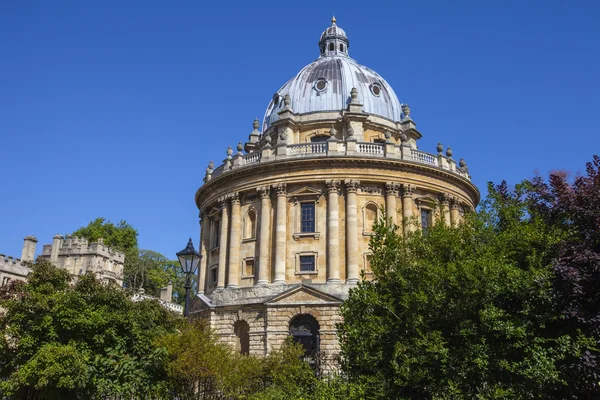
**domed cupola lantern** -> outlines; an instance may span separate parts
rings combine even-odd
[[[331,19],[332,24],[322,34],[319,43],[321,57],[325,56],[344,55],[348,56],[349,41],[344,30],[337,26],[335,17]]]

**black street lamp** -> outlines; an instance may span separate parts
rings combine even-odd
[[[182,269],[186,276],[185,293],[186,291],[185,298],[184,317],[188,318],[189,310],[189,294],[191,287],[191,277],[195,272],[202,257],[202,255],[195,250],[191,238],[190,238],[186,247],[186,248],[176,253]]]

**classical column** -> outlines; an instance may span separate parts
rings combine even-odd
[[[280,183],[275,186],[277,193],[276,213],[275,252],[275,270],[274,283],[286,284],[286,247],[287,207],[287,198],[286,183]]]
[[[411,220],[413,213],[413,203],[412,198],[414,190],[414,186],[407,184],[403,184],[402,187],[403,223],[404,227],[404,234],[414,230],[413,221]]]
[[[257,190],[261,197],[260,225],[259,238],[259,247],[258,280],[256,285],[265,285],[269,283],[269,265],[270,239],[270,190],[268,186],[258,187]]]
[[[386,219],[388,222],[391,218],[392,223],[397,224],[397,212],[396,197],[398,196],[399,188],[400,188],[398,184],[393,182],[388,182],[385,184],[386,204]]]
[[[340,180],[327,180],[326,182],[328,194],[327,207],[328,211],[327,220],[327,282],[335,283],[340,281],[339,266],[339,205],[338,201]]]
[[[229,267],[227,288],[237,288],[239,285],[239,279],[240,273],[239,269],[240,265],[240,253],[241,231],[241,207],[238,193],[234,193],[231,198],[231,226],[229,252]]]
[[[441,208],[440,206],[441,215],[442,213],[441,219],[445,224],[447,226],[451,226],[451,220],[449,203],[450,199],[450,195],[445,193],[443,193],[439,196]]]
[[[207,274],[208,264],[208,246],[207,239],[209,235],[209,220],[208,216],[204,213],[201,214],[200,225],[201,229],[200,234],[200,254],[203,255],[198,267],[197,288],[197,293],[204,293],[205,289],[205,279]]]
[[[450,220],[452,225],[458,225],[460,222],[460,211],[459,213],[460,204],[459,200],[455,197],[450,198]]]
[[[346,180],[344,182],[346,190],[346,256],[347,272],[346,281],[349,283],[354,283],[358,282],[359,276],[359,269],[358,262],[359,258],[358,249],[358,229],[357,206],[357,190],[361,181],[353,180]]]
[[[226,271],[227,253],[228,220],[228,208],[227,203],[228,203],[226,198],[219,199],[221,210],[220,232],[219,245],[219,253],[218,274],[217,289],[223,289],[225,286]]]

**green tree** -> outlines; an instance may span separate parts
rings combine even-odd
[[[463,224],[451,228],[438,222],[424,234],[418,231],[405,237],[399,233],[397,227],[380,221],[371,240],[373,280],[359,283],[342,307],[344,322],[339,328],[344,368],[352,382],[369,385],[371,389],[365,398],[428,399],[472,398],[495,399],[563,398],[569,383],[561,370],[561,364],[571,357],[580,357],[594,342],[576,332],[562,332],[556,328],[561,322],[552,289],[553,271],[551,265],[557,254],[558,245],[564,237],[564,231],[546,222],[527,206],[528,183],[520,185],[511,193],[504,182],[497,187],[489,186],[489,194],[479,213],[467,215]]]
[[[101,238],[103,239],[106,245],[125,253],[126,257],[134,257],[138,250],[138,244],[137,239],[138,231],[124,220],[122,220],[116,225],[110,221],[100,217],[90,222],[86,227],[82,227],[73,232],[71,235],[85,238],[90,242],[94,242]]]
[[[156,346],[155,339],[175,330],[179,318],[153,301],[132,302],[124,291],[113,285],[103,285],[91,275],[81,276],[71,285],[71,277],[66,271],[56,268],[48,262],[40,259],[33,265],[27,283],[15,282],[1,292],[0,306],[6,310],[0,323],[0,393],[10,399],[43,399],[158,398],[168,387],[162,363],[165,353],[163,348]]]

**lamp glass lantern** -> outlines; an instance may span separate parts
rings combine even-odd
[[[194,274],[199,264],[201,259],[201,255],[195,250],[191,238],[190,238],[186,247],[186,248],[177,253],[176,254],[182,269],[185,274],[188,275]]]

